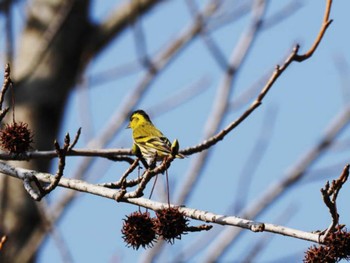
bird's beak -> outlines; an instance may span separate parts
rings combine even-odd
[[[126,128],[127,129],[131,128],[130,125],[130,123],[129,123]]]

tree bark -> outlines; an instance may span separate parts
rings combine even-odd
[[[35,0],[29,10],[27,22],[21,37],[17,59],[12,67],[14,84],[15,108],[15,120],[26,122],[34,135],[34,149],[52,149],[54,140],[57,136],[66,100],[69,93],[75,82],[81,67],[81,59],[85,40],[91,27],[88,20],[88,13],[89,1],[71,1]],[[1,224],[1,232],[9,237],[6,245],[0,254],[0,262],[16,262],[16,254],[28,240],[32,231],[37,227],[42,227],[40,218],[36,204],[25,191],[21,181],[3,177],[2,181],[1,204],[2,217]],[[17,163],[18,166],[43,171],[48,171],[50,163],[46,160],[34,161]],[[8,114],[7,122],[12,122],[12,114]],[[51,33],[47,30],[57,30]]]

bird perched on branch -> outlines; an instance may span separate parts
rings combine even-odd
[[[133,138],[134,144],[133,149],[134,153],[140,151],[142,156],[147,162],[149,165],[154,159],[157,161],[162,161],[167,157],[171,155],[175,156],[177,158],[182,158],[186,157],[178,152],[179,146],[177,139],[171,144],[167,137],[164,136],[162,132],[155,127],[146,112],[142,110],[135,110],[131,115],[129,124],[127,128],[131,128],[133,132]]]

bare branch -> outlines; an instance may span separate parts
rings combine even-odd
[[[68,133],[67,133],[65,137],[64,145],[62,149],[60,147],[57,141],[54,142],[55,147],[56,149],[56,153],[59,159],[58,170],[55,176],[54,175],[54,180],[47,186],[46,187],[42,187],[35,175],[31,174],[23,174],[23,179],[24,187],[25,189],[28,193],[34,200],[39,201],[46,195],[56,188],[60,180],[63,175],[63,171],[65,166],[65,162],[66,154],[69,148],[71,147],[70,142],[70,137]],[[31,186],[31,182],[34,182],[39,191],[39,192],[36,190]],[[76,138],[74,139],[77,139],[77,135]]]
[[[151,179],[152,178],[158,174],[162,173],[169,168],[171,163],[175,158],[174,156],[170,156],[164,160],[161,164],[153,169],[147,169],[142,176],[142,178],[139,184],[137,189],[135,191],[128,193],[125,194],[125,196],[119,197],[120,198],[116,201],[120,201],[122,197],[123,199],[134,198],[139,197],[143,195],[143,191],[148,183]]]
[[[322,39],[328,27],[332,22],[334,20],[329,20],[330,13],[333,0],[325,0],[327,1],[326,5],[325,12],[322,25],[318,35],[314,42],[312,46],[306,53],[302,55],[298,55],[295,57],[295,61],[300,62],[301,62],[311,57],[316,50]]]
[[[119,181],[116,182],[99,184],[97,185],[113,189],[117,189],[121,188],[125,189],[126,185],[127,187],[126,180],[127,176],[134,171],[135,168],[138,167],[140,159],[138,157],[125,172],[119,180]]]
[[[73,144],[70,144],[67,150],[67,152],[71,151],[75,146],[77,143],[80,137],[81,133],[81,127],[80,127],[77,132],[75,137],[72,143]]]
[[[272,224],[252,221],[238,217],[221,215],[195,209],[183,207],[179,207],[179,211],[184,213],[185,216],[198,220],[223,225],[229,225],[251,230],[253,232],[269,232],[292,237],[318,243],[319,241],[319,235],[317,234],[311,233]],[[88,193],[99,196],[115,200],[120,193],[120,191],[87,183],[81,180],[69,179],[62,177],[58,184],[60,186],[82,192]],[[20,168],[15,168],[5,163],[0,162],[0,172],[19,179],[26,178],[31,175],[34,176],[44,183],[51,183],[55,180],[53,175],[45,173],[42,173],[31,170]],[[120,201],[140,206],[156,211],[157,211],[169,206],[169,203],[162,203],[143,198],[124,198]],[[162,168],[158,167],[160,172],[161,169],[165,169],[166,165]]]
[[[54,143],[59,160],[58,169],[55,176],[54,175],[54,180],[47,186],[44,189],[45,194],[47,194],[49,193],[56,188],[59,182],[63,175],[63,171],[65,166],[65,162],[66,154],[67,151],[70,146],[70,138],[68,132],[65,137],[65,142],[63,148],[61,149],[59,144],[56,140]]]
[[[321,189],[322,196],[324,202],[328,208],[332,218],[332,222],[322,237],[323,242],[327,237],[330,232],[332,232],[339,223],[339,215],[337,211],[337,205],[336,203],[338,194],[340,190],[349,177],[349,170],[350,166],[348,163],[344,168],[341,175],[340,176],[337,180],[333,180],[331,184],[330,184],[328,180],[325,186],[325,187]]]

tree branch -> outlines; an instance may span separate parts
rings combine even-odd
[[[334,20],[329,20],[330,13],[332,4],[332,0],[325,0],[327,1],[326,5],[325,12],[322,24],[319,33],[310,49],[304,54],[302,55],[298,55],[295,57],[295,61],[300,62],[301,62],[311,57],[316,50],[322,39],[328,27],[332,22]]]
[[[339,191],[347,180],[349,176],[349,170],[350,166],[348,163],[344,168],[341,175],[340,176],[337,180],[333,180],[331,184],[330,185],[328,180],[325,186],[325,187],[321,189],[323,200],[325,204],[328,208],[332,218],[332,222],[328,228],[322,236],[322,241],[324,241],[327,237],[330,232],[332,232],[339,223],[339,215],[337,211],[337,205],[336,203]]]
[[[267,223],[257,222],[233,216],[227,216],[185,207],[179,207],[180,212],[183,212],[186,216],[199,221],[215,223],[216,224],[234,226],[250,230],[253,232],[269,232],[292,237],[318,243],[319,241],[319,235],[317,234],[306,232],[273,224]],[[69,179],[62,177],[58,184],[60,186],[66,188],[99,196],[115,200],[117,200],[118,195],[120,194],[120,190],[116,190],[87,183],[81,180]],[[0,171],[3,173],[16,178],[22,179],[30,176],[35,176],[40,181],[46,183],[51,183],[55,181],[55,179],[53,175],[46,173],[42,173],[22,168],[16,168],[0,161]],[[158,202],[143,198],[124,198],[120,201],[144,207],[156,211],[163,209],[170,204]]]

